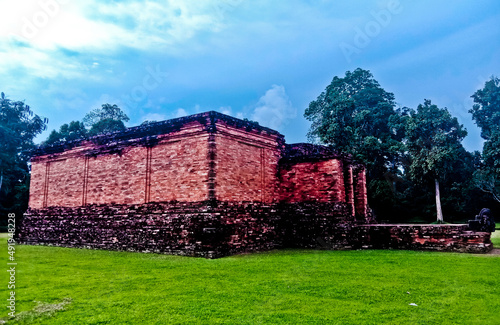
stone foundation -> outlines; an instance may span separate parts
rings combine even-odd
[[[171,202],[130,205],[91,205],[83,207],[56,207],[28,210],[18,233],[18,241],[22,243],[86,248],[160,253],[215,258],[236,254],[290,247],[330,249],[403,249],[485,253],[492,249],[489,233],[469,231],[467,225],[356,225],[354,216],[348,217],[350,208],[347,204],[313,202],[270,204],[246,202],[235,203],[231,202],[201,201],[197,202]]]
[[[423,250],[465,252],[470,253],[485,253],[494,249],[490,239],[490,233],[486,232],[477,232],[471,231],[467,225],[454,225],[450,224],[434,225],[416,224],[402,225],[380,224],[370,225],[360,225],[356,227],[354,232],[357,238],[356,248],[391,249]]]

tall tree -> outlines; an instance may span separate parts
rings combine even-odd
[[[432,104],[430,100],[425,100],[423,104],[419,105],[416,111],[411,111],[407,120],[406,129],[406,138],[405,142],[410,156],[409,173],[412,179],[418,183],[423,184],[427,181],[432,180],[434,184],[436,203],[437,221],[440,223],[444,222],[441,206],[440,189],[440,185],[454,169],[458,158],[460,159],[465,151],[461,143],[467,132],[463,126],[459,124],[457,119],[450,114],[446,108],[442,109]]]
[[[93,110],[86,115],[83,120],[84,125],[90,128],[89,135],[94,135],[124,130],[125,128],[124,122],[128,122],[129,118],[117,105],[103,104],[101,108]]]
[[[33,139],[46,128],[47,119],[44,119],[33,113],[29,106],[21,101],[12,101],[5,97],[4,93],[0,93],[0,98],[0,207],[0,213],[2,217],[2,221],[5,221],[8,213],[22,214],[27,207],[28,201],[29,175],[29,150],[34,147]]]
[[[395,134],[391,130],[389,121],[395,114],[394,108],[395,104],[393,94],[384,90],[369,71],[358,68],[352,72],[347,71],[344,78],[334,77],[330,85],[320,94],[316,100],[311,102],[304,115],[312,124],[308,134],[308,139],[332,146],[341,153],[350,154],[356,159],[366,164],[371,178],[380,178],[387,170],[387,166],[395,165],[399,143],[395,138]]]
[[[471,96],[474,101],[473,108],[469,111],[476,123],[481,129],[481,137],[486,140],[483,147],[482,159],[483,163],[481,167],[475,175],[478,187],[485,192],[489,193],[496,201],[500,202],[500,79],[496,77],[492,77],[485,84],[484,88],[477,91]]]
[[[395,110],[395,99],[393,94],[384,90],[369,71],[359,68],[351,72],[347,71],[344,77],[334,77],[332,81],[320,95],[313,101],[309,105],[305,112],[304,116],[312,122],[308,135],[309,140],[331,146],[341,153],[349,155],[367,167],[367,186],[370,205],[377,214],[387,216],[390,212],[396,199],[394,185],[399,176],[402,156],[401,131],[405,129],[397,126],[402,120]]]

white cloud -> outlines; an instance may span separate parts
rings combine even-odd
[[[223,114],[230,115],[232,115],[232,110],[230,106],[222,106],[218,108],[217,111]]]
[[[188,114],[186,110],[182,108],[178,108],[175,112],[174,117],[177,118],[187,116]]]
[[[131,47],[144,50],[171,50],[173,45],[184,43],[200,32],[219,31],[223,25],[218,13],[216,0],[200,2],[196,1],[129,1],[125,3],[103,3],[98,1],[72,2],[57,0],[47,0],[41,1],[30,0],[26,1],[6,1],[0,4],[0,36],[5,37],[15,35],[23,39],[32,46],[42,49],[54,49],[61,47],[74,50],[91,49],[102,49],[111,50],[123,47]]]
[[[281,130],[284,125],[290,120],[296,117],[296,111],[293,107],[286,93],[284,85],[273,85],[259,100],[256,107],[253,112],[252,119],[257,121],[262,125],[277,130]]]
[[[68,52],[77,54],[84,53],[97,56],[114,56],[122,50],[133,49],[150,53],[160,53],[164,56],[181,56],[193,53],[195,49],[200,48],[200,42],[193,41],[196,35],[220,31],[224,24],[217,9],[218,0],[213,0],[201,2],[197,1],[174,0],[168,1],[153,0],[104,3],[98,1],[72,2],[65,0],[28,0],[24,1],[0,1],[0,61],[9,63],[0,68],[0,74],[21,69],[29,70],[32,77],[50,78],[89,79],[88,69],[97,69],[100,64],[94,60],[83,64],[81,59],[73,57]]]

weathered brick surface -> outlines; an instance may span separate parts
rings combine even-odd
[[[150,167],[150,186],[149,201],[159,202],[175,200],[179,201],[190,202],[202,201],[208,199],[208,179],[209,167],[207,158],[208,154],[208,133],[176,141],[171,141],[161,142],[152,148]]]
[[[209,168],[208,161],[208,134],[201,123],[191,123],[176,131],[156,138],[152,145],[141,143],[141,139],[134,139],[125,143],[98,144],[88,141],[68,150],[49,155],[39,156],[32,160],[32,169],[30,193],[30,208],[40,208],[50,206],[63,206],[70,207],[91,204],[137,204],[154,201],[197,201],[206,200],[208,195],[207,185]]]
[[[353,217],[346,217],[347,205],[338,203],[290,203],[268,204],[252,202],[226,202],[204,201],[200,202],[169,202],[132,205],[91,205],[84,207],[51,207],[43,209],[31,209],[26,213],[17,238],[20,243],[103,249],[151,252],[214,258],[235,254],[287,247],[330,249],[406,249],[485,253],[492,249],[489,233],[469,231],[466,225],[356,225]]]
[[[353,182],[354,194],[353,198],[354,202],[354,211],[357,218],[359,222],[365,222],[367,215],[368,203],[366,187],[366,172],[364,166],[358,165],[353,170]]]
[[[283,166],[280,172],[281,184],[280,182],[281,192],[280,197],[282,201],[289,202],[305,202],[309,201],[328,202],[345,202],[345,192],[342,163],[339,159],[330,159],[330,160],[314,162],[300,162]]]
[[[40,208],[44,206],[44,202],[45,194],[44,196],[45,187],[45,183],[47,167],[46,163],[36,162],[32,160],[31,165],[30,182],[29,205],[34,208]]]
[[[334,237],[339,245],[348,245],[347,239],[349,238],[349,230],[354,223],[354,217],[349,214],[350,208],[344,203],[312,202],[300,202],[296,203],[282,203],[280,206],[282,218],[282,229],[284,233],[284,247],[310,248],[314,248],[318,247],[324,238],[328,238],[331,242]]]
[[[238,204],[229,202],[216,203],[204,201],[202,202],[177,202],[151,203],[139,205],[91,205],[84,207],[51,207],[43,209],[29,209],[25,215],[18,239],[20,243],[103,249],[151,252],[214,258],[237,253],[265,250],[281,247],[282,236],[278,234],[279,224],[279,216],[277,206],[251,203]]]
[[[353,247],[358,248],[397,249],[422,250],[447,251],[477,253],[484,253],[490,251],[493,247],[490,238],[490,233],[470,231],[467,225],[395,225],[381,224],[379,225],[359,225],[354,228],[352,233],[353,239]]]
[[[54,206],[82,206],[88,204],[134,204],[170,201],[196,202],[211,199],[242,202],[246,201],[277,202],[279,160],[282,154],[283,136],[274,131],[246,122],[211,112],[186,118],[174,123],[162,122],[147,132],[139,128],[131,128],[122,135],[102,136],[92,139],[39,150],[39,154],[32,159],[32,185],[30,191],[30,208],[40,208]],[[166,128],[165,134],[160,127]]]
[[[277,191],[278,187],[278,164],[281,154],[280,142],[278,137],[274,135],[250,133],[221,123],[217,125],[217,133],[215,137],[216,147],[216,166],[215,170],[216,178],[216,198],[221,201],[243,201],[274,202],[278,201]]]
[[[83,184],[84,168],[85,161],[75,156],[69,156],[66,158],[54,159],[49,162],[41,163],[36,162],[32,163],[32,172],[31,176],[32,182],[30,186],[30,205],[34,207],[41,207],[47,205],[49,201],[52,205],[79,206],[83,204],[83,187],[78,184]]]
[[[32,184],[30,192],[30,208],[40,208],[54,206],[76,207],[91,204],[136,204],[167,201],[196,202],[206,200],[241,202],[249,201],[266,203],[315,201],[324,202],[345,202],[351,207],[351,213],[362,211],[367,205],[366,200],[357,199],[366,196],[364,178],[359,177],[353,182],[351,163],[325,147],[302,144],[285,146],[282,135],[272,130],[247,122],[210,112],[176,120],[162,122],[144,127],[130,128],[126,132],[94,138],[89,141],[70,142],[61,146],[42,149],[32,160]]]
[[[70,186],[80,193],[83,193],[85,187],[85,195],[84,204],[103,204],[107,203],[118,204],[131,204],[144,202],[145,182],[146,151],[144,147],[126,147],[118,153],[114,153],[83,157],[79,158],[81,164],[77,165],[86,176],[84,181],[83,177],[72,183]],[[52,193],[48,195],[49,206],[65,206],[66,193],[64,192]],[[60,179],[55,175],[51,175],[49,179],[49,184]],[[66,172],[71,166],[69,161],[68,169],[60,168],[61,173]],[[86,161],[86,166],[83,167],[82,161]]]

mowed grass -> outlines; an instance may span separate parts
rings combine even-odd
[[[334,251],[288,250],[236,256],[213,260],[152,254],[18,245],[16,249],[17,268],[16,279],[16,313],[35,309],[38,301],[47,305],[65,303],[64,309],[53,313],[33,312],[23,321],[8,321],[13,324],[286,324],[500,324],[500,256],[408,251]],[[8,260],[5,236],[0,245],[4,268]],[[7,289],[8,272],[2,271],[0,278],[0,287]],[[2,290],[2,302],[6,302],[8,290]],[[4,318],[8,311],[5,307],[0,307]]]
[[[493,244],[495,248],[500,248],[500,225],[497,225],[496,230],[496,231],[491,234],[491,241]]]

